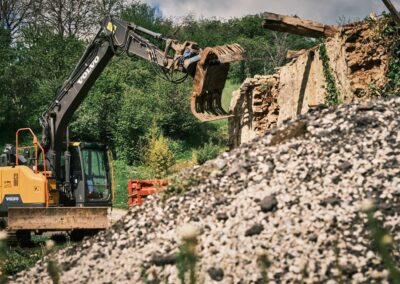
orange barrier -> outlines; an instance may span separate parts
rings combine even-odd
[[[130,208],[139,205],[143,204],[146,197],[153,194],[166,189],[168,184],[168,179],[148,180],[130,179],[132,180],[128,180],[128,204]]]

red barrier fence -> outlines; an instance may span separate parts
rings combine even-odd
[[[128,203],[130,208],[139,205],[143,204],[146,197],[153,194],[166,189],[168,184],[168,179],[150,180],[144,180],[132,179],[128,181]]]

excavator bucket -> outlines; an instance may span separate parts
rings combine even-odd
[[[228,45],[213,47],[208,47],[203,50],[201,54],[201,58],[197,65],[196,72],[194,78],[192,91],[191,106],[192,111],[195,116],[202,121],[212,121],[226,118],[231,116],[222,108],[222,92],[226,82],[229,69],[229,63],[231,62],[243,60],[245,57],[245,51],[239,44],[232,44]]]

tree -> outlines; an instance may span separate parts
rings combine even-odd
[[[99,20],[95,18],[93,13],[96,3],[94,0],[39,0],[35,2],[34,12],[34,24],[38,24],[42,26],[47,26],[55,31],[60,37],[87,36],[94,31],[92,31],[93,25]]]
[[[164,18],[158,13],[156,8],[152,7],[147,4],[140,1],[134,0],[129,5],[125,5],[121,10],[120,14],[120,18],[126,21],[132,22],[137,25],[144,27],[148,29],[162,34],[167,37],[174,37],[173,33],[174,29],[172,21]]]
[[[120,14],[123,9],[126,5],[127,0],[96,0],[97,3],[95,7],[95,12],[94,12],[99,18],[98,20],[108,15],[116,15]]]
[[[6,92],[5,85],[6,87],[4,76],[6,72],[7,65],[11,60],[13,54],[10,45],[11,40],[9,31],[0,27],[0,65],[3,68],[0,68],[0,94],[4,94],[0,96],[0,129],[3,130],[5,126],[8,117],[7,112],[8,107],[7,106],[7,97],[5,96]],[[2,137],[6,136],[6,132],[0,131],[0,136]],[[0,141],[0,143],[3,142],[5,141]]]
[[[75,38],[70,38],[64,39],[48,30],[46,27],[36,29],[32,28],[26,28],[21,31],[23,42],[18,41],[11,46],[6,42],[1,41],[0,46],[0,61],[2,68],[0,68],[0,107],[1,117],[0,128],[8,133],[2,133],[1,137],[9,142],[14,140],[15,131],[19,128],[24,127],[30,127],[40,133],[40,127],[37,120],[50,103],[57,90],[78,60],[82,53],[84,44]],[[5,31],[5,37],[10,41],[10,37],[7,37],[8,31],[0,29],[0,36]]]
[[[32,19],[30,25],[35,25],[46,26],[50,28],[62,37],[78,37],[82,39],[86,39],[95,34],[104,16],[111,14],[119,14],[125,0],[34,0]]]
[[[32,14],[32,7],[34,0],[0,0],[0,27],[8,31],[11,38],[14,39],[20,31],[23,26],[27,23]]]
[[[148,152],[147,157],[147,163],[151,170],[153,174],[156,178],[163,178],[167,176],[171,173],[171,169],[175,162],[175,158],[173,152],[169,148],[168,144],[168,140],[163,136],[160,130],[159,130],[155,121],[153,121],[152,126],[149,131],[150,136],[150,140]]]

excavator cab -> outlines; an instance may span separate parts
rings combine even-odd
[[[71,155],[70,170],[70,174],[71,192],[73,193],[76,206],[111,206],[112,202],[112,170],[109,159],[108,150],[105,144],[97,143],[74,142],[70,144],[69,150]]]

